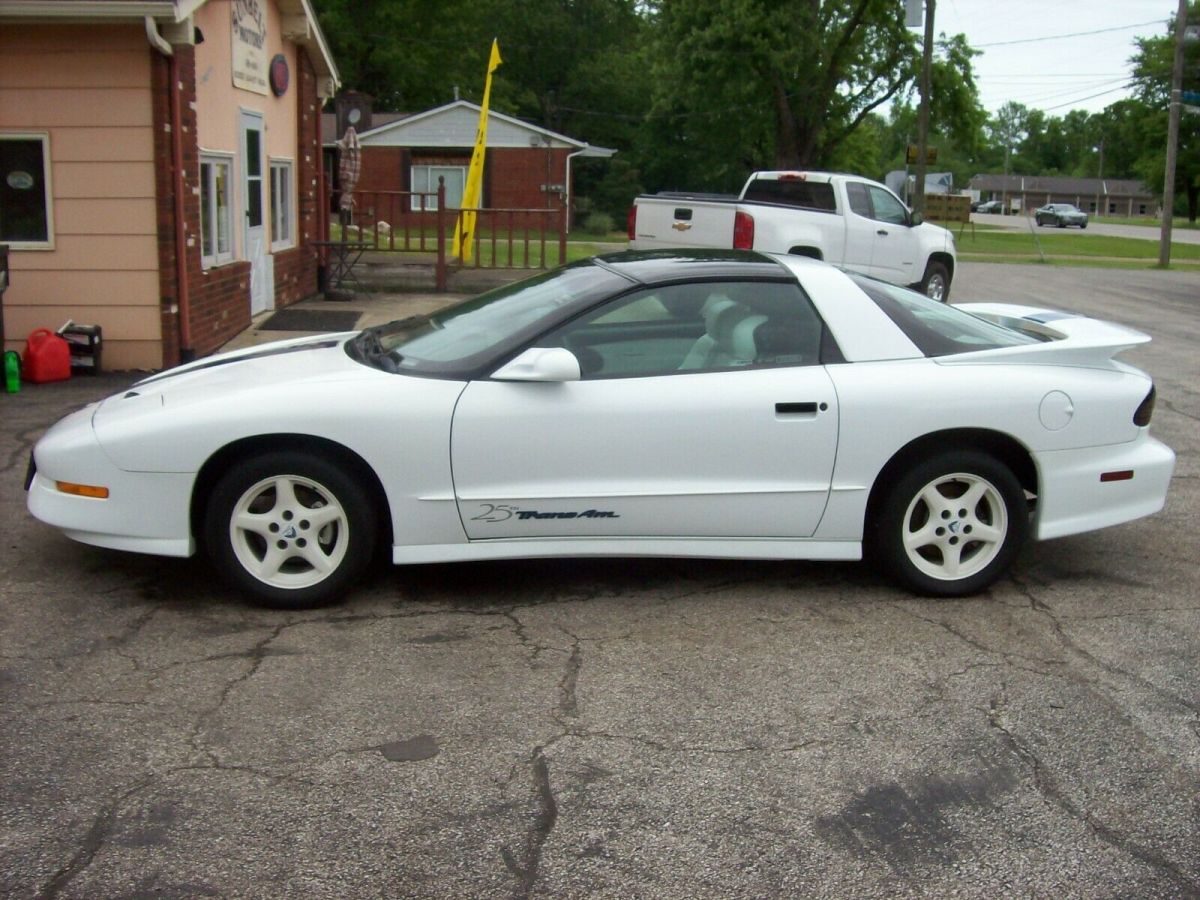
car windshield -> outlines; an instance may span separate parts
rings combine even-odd
[[[1001,326],[913,291],[857,274],[849,275],[926,357],[935,357],[1039,342],[1039,339]]]
[[[431,314],[411,317],[368,329],[350,344],[361,360],[391,371],[448,377],[469,377],[480,366],[499,357],[600,299],[632,285],[629,281],[588,259],[493,290]]]

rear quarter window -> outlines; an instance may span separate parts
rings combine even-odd
[[[1035,343],[1040,339],[992,323],[951,306],[933,300],[916,292],[860,275],[849,273],[852,279],[926,357],[937,357]]]

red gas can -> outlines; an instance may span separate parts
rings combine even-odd
[[[28,336],[26,350],[22,367],[22,375],[25,380],[35,383],[41,383],[65,380],[70,377],[70,348],[67,341],[48,329],[37,329]]]

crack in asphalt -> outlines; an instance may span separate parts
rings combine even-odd
[[[1003,685],[1001,693],[991,698],[988,711],[988,725],[1000,735],[1002,742],[1010,752],[1030,768],[1036,789],[1052,805],[1059,809],[1072,819],[1081,822],[1099,839],[1110,846],[1136,859],[1166,877],[1187,896],[1200,896],[1200,883],[1191,878],[1160,852],[1137,843],[1098,819],[1091,813],[1079,807],[1069,798],[1037,754],[1018,738],[1003,721],[1005,703]]]
[[[1182,417],[1196,421],[1200,421],[1200,416],[1190,413],[1178,408],[1169,400],[1160,394],[1156,399],[1156,404],[1163,406],[1169,411]]]
[[[122,793],[101,808],[94,818],[77,851],[70,861],[50,878],[40,889],[35,896],[40,900],[50,900],[59,896],[72,880],[89,867],[97,854],[106,842],[112,829],[114,820],[119,809],[128,799],[147,787],[153,782],[154,778],[147,778]]]
[[[234,690],[255,675],[268,655],[268,647],[284,630],[300,623],[292,622],[284,622],[273,628],[270,634],[256,642],[249,652],[250,665],[246,671],[233,678],[224,686],[216,703],[210,708],[200,713],[188,738],[189,746],[197,753],[208,759],[213,767],[221,767],[221,761],[214,751],[201,745],[200,735],[208,724],[221,710]]]
[[[566,665],[566,670],[559,684],[560,698],[558,708],[560,714],[570,718],[576,718],[578,714],[577,697],[577,684],[582,662],[581,639],[567,631],[562,629],[573,641],[571,652]]]
[[[1033,589],[1014,575],[1011,580],[1020,592],[1029,602],[1029,608],[1049,620],[1055,637],[1064,648],[1098,669],[1129,681],[1152,694],[1166,700],[1195,714],[1200,714],[1200,704],[1187,699],[1150,681],[1138,674],[1106,661],[1081,646],[1065,632],[1061,622],[1052,608],[1034,594]]]
[[[74,856],[45,883],[34,896],[39,900],[52,900],[60,895],[69,884],[89,867],[108,841],[120,810],[131,798],[171,776],[185,773],[208,772],[221,772],[252,776],[279,783],[297,784],[315,788],[318,783],[305,779],[265,771],[251,767],[216,763],[212,765],[188,765],[172,767],[159,774],[146,777],[120,793],[97,811]]]
[[[532,787],[536,808],[526,832],[522,857],[519,862],[508,846],[501,847],[501,855],[506,867],[516,880],[513,896],[517,900],[527,900],[536,884],[543,849],[557,821],[558,808],[550,780],[549,767],[543,752],[544,746],[536,746],[530,760]]]

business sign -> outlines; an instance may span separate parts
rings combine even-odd
[[[265,95],[270,92],[268,80],[268,61],[266,55],[266,14],[263,0],[234,0],[231,4],[232,16],[232,79],[235,87]]]

